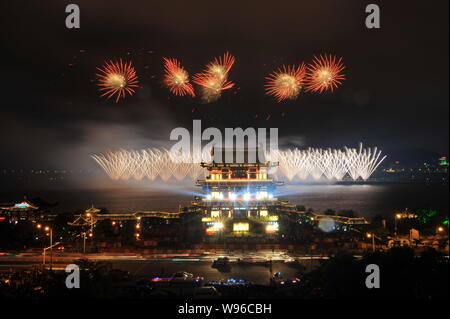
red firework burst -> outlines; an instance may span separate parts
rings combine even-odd
[[[342,61],[342,58],[337,59],[336,56],[328,55],[325,54],[318,57],[314,56],[313,63],[308,65],[306,91],[318,92],[321,93],[327,90],[332,91],[340,85],[341,85],[343,80],[345,80],[345,75],[341,73],[345,68]]]
[[[234,83],[214,76],[207,73],[197,73],[199,74],[195,74],[193,78],[193,82],[201,86],[209,89],[218,92],[232,88],[234,85]]]
[[[207,70],[206,68],[205,72],[213,76],[217,77],[221,79],[226,79],[228,75],[228,74],[235,62],[235,58],[228,52],[226,52],[223,56],[214,58],[214,60],[207,65]]]
[[[184,96],[188,94],[194,97],[195,95],[194,90],[192,86],[189,82],[189,75],[187,71],[183,68],[178,60],[168,58],[164,58],[164,62],[165,74],[163,82],[166,87],[174,94],[180,96]]]
[[[271,95],[279,102],[288,99],[294,99],[298,96],[305,81],[306,72],[306,68],[304,63],[302,63],[297,66],[294,65],[288,66],[283,65],[283,66],[275,71],[264,78],[268,80],[265,86],[265,90],[267,95]]]
[[[234,83],[225,79],[220,79],[219,77],[211,75],[207,73],[199,73],[194,75],[193,82],[201,86],[202,99],[207,102],[211,102],[215,101],[220,98],[222,91],[232,88],[234,85]]]
[[[114,62],[110,61],[105,63],[103,67],[97,69],[101,73],[96,74],[99,79],[98,85],[101,92],[103,92],[102,97],[105,96],[109,99],[116,94],[115,102],[117,103],[121,98],[125,98],[126,94],[132,95],[136,90],[132,89],[138,87],[138,78],[135,70],[131,63],[132,62],[124,63],[121,58],[119,62]]]
[[[217,100],[221,96],[221,92],[228,89],[232,88],[234,86],[234,82],[228,81],[228,74],[235,62],[235,59],[230,53],[226,52],[223,56],[214,58],[214,60],[207,65],[205,70],[201,73],[195,74],[193,78],[193,82],[202,87],[202,99],[207,102],[211,102]]]

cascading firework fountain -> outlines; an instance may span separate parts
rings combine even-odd
[[[298,148],[274,151],[270,154],[266,154],[266,158],[270,161],[278,161],[279,166],[275,167],[277,178],[285,178],[290,181],[296,178],[303,180],[319,180],[323,178],[329,181],[342,180],[346,176],[354,180],[367,180],[387,156],[381,156],[381,151],[376,148],[363,148],[362,142],[358,148],[330,149],[322,149],[314,148],[302,149]],[[206,170],[198,164],[203,161],[207,162],[212,160],[211,154],[194,152],[187,155],[175,155],[166,149],[151,148],[140,150],[127,150],[109,151],[103,154],[91,156],[113,180],[126,180],[133,179],[140,180],[146,177],[150,180],[154,180],[158,178],[166,182],[173,177],[178,180],[203,178]]]

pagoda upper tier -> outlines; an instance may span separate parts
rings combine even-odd
[[[281,182],[275,181],[270,174],[272,169],[278,165],[278,163],[273,163],[269,161],[249,160],[253,157],[249,154],[250,150],[246,149],[239,150],[233,149],[234,150],[220,149],[221,159],[233,159],[233,162],[217,162],[217,150],[213,157],[213,161],[208,163],[201,163],[202,166],[208,170],[208,174],[205,179],[197,181],[197,185],[202,187],[206,190],[212,191],[219,190],[233,190],[238,191],[243,188],[265,191],[274,189],[275,187],[284,184]],[[257,150],[252,150],[258,155]],[[241,162],[242,158],[246,162]]]

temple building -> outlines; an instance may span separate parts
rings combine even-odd
[[[296,207],[286,202],[280,201],[274,196],[274,192],[278,186],[284,185],[283,183],[275,180],[271,174],[271,170],[278,164],[263,160],[249,160],[251,149],[231,150],[221,149],[222,159],[233,158],[232,162],[218,162],[215,155],[212,162],[200,164],[206,169],[208,173],[205,179],[197,181],[197,185],[203,188],[204,197],[197,197],[190,207],[186,208],[187,212],[198,212],[202,217],[202,221],[206,235],[215,236],[238,237],[242,236],[261,237],[276,236],[279,231],[279,220],[281,212],[296,212]],[[227,156],[226,152],[233,152],[232,156]],[[239,157],[245,161],[236,161]]]
[[[283,182],[275,180],[272,173],[278,164],[264,159],[253,160],[249,149],[221,149],[213,155],[212,161],[200,164],[207,173],[204,179],[197,180],[196,185],[202,188],[202,196],[196,196],[189,206],[181,207],[178,212],[148,211],[140,211],[132,213],[102,213],[93,206],[68,224],[72,226],[80,226],[92,234],[99,223],[106,222],[112,229],[124,231],[126,223],[132,225],[135,239],[139,241],[145,238],[155,238],[159,229],[169,228],[174,229],[179,241],[199,241],[214,242],[254,239],[258,242],[274,242],[279,240],[296,238],[295,234],[301,225],[309,225],[325,232],[337,230],[349,231],[353,226],[369,224],[364,218],[354,218],[325,215],[303,210],[287,201],[278,200],[275,195],[278,187],[282,186]]]

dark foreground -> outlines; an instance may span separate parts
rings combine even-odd
[[[37,262],[3,260],[1,269],[0,298],[5,299],[66,299],[71,298],[94,299],[120,299],[215,298],[223,299],[250,298],[351,299],[439,299],[448,298],[449,293],[448,266],[448,258],[433,250],[424,251],[417,257],[410,248],[394,248],[386,252],[369,253],[357,258],[347,253],[338,253],[328,259],[314,261],[314,265],[307,262],[289,263],[281,260],[266,264],[243,265],[233,261],[229,270],[211,268],[211,261],[201,260],[180,261],[174,260],[119,260],[105,261],[81,259],[72,261],[79,266],[81,272],[79,289],[68,289],[65,284],[67,274],[62,270],[67,263],[61,260],[55,263],[53,271],[31,266]],[[184,270],[205,278],[194,287],[175,285],[169,286],[150,280],[154,277],[168,277],[172,272]],[[370,289],[365,285],[368,275],[366,267],[372,263],[380,268],[380,288]],[[270,280],[272,274],[279,271],[283,274],[284,282]],[[230,278],[246,280],[239,283],[222,284]],[[206,293],[212,291],[207,287],[214,287],[215,294]]]

